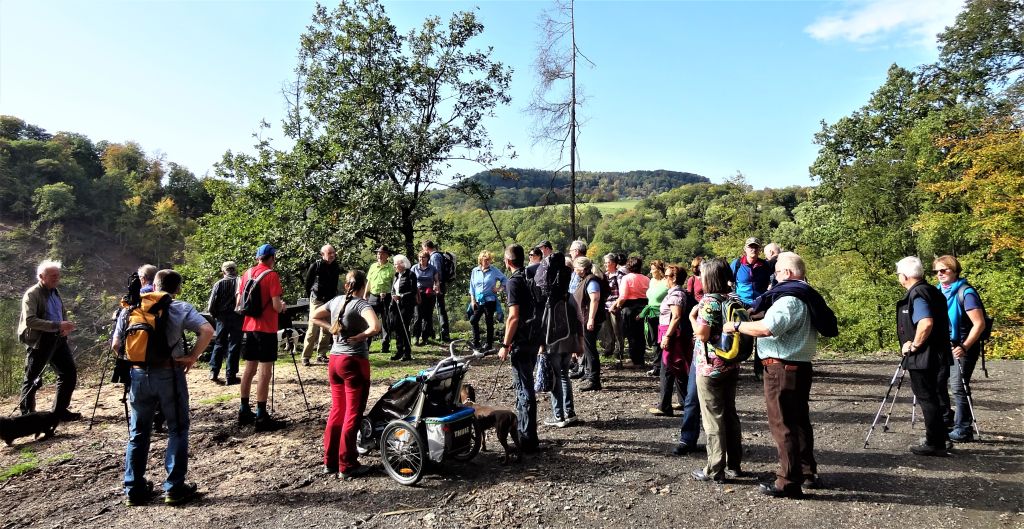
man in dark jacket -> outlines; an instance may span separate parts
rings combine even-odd
[[[236,311],[236,293],[238,289],[237,264],[231,260],[223,263],[221,269],[223,276],[212,288],[206,311],[216,320],[216,334],[214,347],[210,359],[210,380],[217,382],[222,363],[226,364],[225,385],[235,385],[240,383],[238,376],[239,362],[242,340],[242,328],[243,316]]]
[[[913,391],[923,411],[926,435],[924,444],[910,446],[910,451],[916,455],[933,456],[947,456],[948,435],[944,424],[940,393],[948,391],[946,385],[939,380],[953,362],[949,337],[949,324],[945,297],[939,290],[924,280],[922,262],[916,257],[906,257],[897,263],[898,282],[907,290],[907,295],[897,303],[897,333],[904,359],[904,367],[910,372]]]
[[[312,314],[322,306],[338,295],[340,268],[336,260],[336,250],[331,244],[325,244],[320,251],[321,259],[316,260],[308,269],[305,278],[305,286],[304,290],[309,300],[310,315],[308,321],[312,321]],[[328,363],[327,352],[331,345],[331,335],[316,325],[309,325],[306,331],[303,352],[303,362],[304,366],[310,366],[314,348],[318,354],[317,360],[324,364]]]
[[[26,291],[22,300],[22,309],[17,331],[19,338],[27,347],[25,375],[21,390],[20,410],[22,414],[35,412],[35,393],[41,385],[41,375],[46,365],[51,364],[57,376],[56,395],[52,410],[63,421],[80,419],[82,414],[68,410],[77,381],[77,368],[67,342],[67,336],[77,328],[73,323],[67,320],[67,312],[57,289],[61,278],[61,262],[45,260],[37,268],[37,283]]]

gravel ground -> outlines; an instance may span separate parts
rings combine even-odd
[[[136,528],[149,526],[203,528],[264,527],[578,527],[787,527],[1024,528],[1023,362],[990,361],[990,379],[978,374],[973,387],[983,441],[957,445],[948,459],[911,456],[906,448],[923,434],[920,423],[911,430],[907,380],[888,432],[876,429],[868,449],[861,446],[896,364],[893,359],[817,362],[811,407],[820,472],[827,488],[810,492],[804,500],[773,499],[758,494],[757,482],[772,477],[777,456],[766,425],[762,390],[744,367],[737,401],[743,429],[744,468],[755,476],[715,486],[690,480],[690,471],[702,466],[704,453],[681,457],[669,455],[677,440],[679,418],[649,416],[645,411],[655,401],[656,380],[637,370],[607,370],[602,392],[575,394],[580,423],[565,429],[540,429],[546,450],[517,464],[503,464],[497,441],[469,463],[452,463],[430,473],[415,487],[402,487],[385,475],[375,454],[362,459],[377,470],[365,478],[347,482],[320,475],[322,434],[329,401],[324,365],[300,369],[312,410],[306,413],[292,366],[277,366],[276,412],[291,419],[288,429],[258,434],[234,424],[238,390],[211,384],[201,368],[189,374],[193,415],[189,479],[199,483],[202,499],[182,507],[124,507],[120,491],[126,435],[120,387],[104,386],[96,426],[89,432],[86,421],[63,425],[54,438],[44,441],[18,440],[12,448],[0,446],[0,466],[5,472],[20,462],[30,469],[0,482],[0,529],[76,527]],[[510,407],[513,402],[508,367],[490,358],[470,370],[467,379],[477,387],[480,402]],[[161,481],[164,439],[158,435],[151,453],[149,478]],[[73,408],[91,412],[94,385],[77,390]],[[40,408],[52,397],[52,385],[40,392]],[[377,381],[370,402],[382,393],[387,381]],[[537,405],[542,413],[550,410],[546,398]],[[9,398],[1,404],[12,410],[16,402]]]

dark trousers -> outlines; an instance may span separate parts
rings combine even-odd
[[[955,404],[955,427],[962,432],[967,432],[972,429],[973,419],[968,401],[971,377],[980,357],[981,345],[977,344],[962,357],[955,360],[957,364],[952,367],[949,386],[952,392]]]
[[[415,302],[401,302],[396,300],[392,303],[391,318],[391,331],[395,336],[397,355],[411,356],[411,335],[409,329],[413,319],[416,306]]]
[[[681,420],[680,443],[684,443],[691,446],[695,446],[699,437],[701,426],[701,414],[699,400],[697,393],[696,373],[697,371],[695,363],[691,362],[689,370],[686,391],[686,396],[684,401],[683,414]]]
[[[436,297],[437,314],[438,316],[440,331],[440,339],[444,342],[450,342],[450,331],[448,315],[446,307],[444,287],[442,287],[440,292]]]
[[[645,299],[627,301],[621,312],[624,323],[624,332],[625,336],[628,341],[628,350],[630,358],[634,366],[642,366],[645,362],[644,358],[645,356],[646,342],[644,324],[643,320],[638,317],[648,301]]]
[[[681,404],[685,403],[686,397],[686,390],[687,380],[675,376],[662,366],[659,375],[659,408],[665,415],[670,415],[674,414],[672,405],[673,397],[673,391],[678,395],[678,399]],[[660,357],[662,355],[655,355]]]
[[[658,317],[644,319],[644,333],[647,346],[651,348],[652,352],[652,367],[656,370],[660,370],[662,366],[662,350],[658,339],[659,319]]]
[[[809,400],[813,372],[811,363],[806,362],[798,363],[775,363],[764,367],[763,383],[769,429],[777,446],[779,457],[779,467],[775,484],[777,488],[799,487],[805,478],[817,473],[817,467],[813,452],[814,444],[813,431],[809,415]]]
[[[950,374],[952,369],[956,369],[956,366],[944,365],[938,370],[937,377],[937,390],[938,404],[944,425],[948,430],[954,426],[954,412],[951,403],[949,389]]]
[[[595,385],[600,385],[600,354],[597,343],[599,331],[602,325],[595,325],[595,329],[591,331],[584,328],[583,336],[584,354],[584,378],[590,381]]]
[[[945,450],[945,446],[948,436],[943,419],[943,411],[940,406],[939,385],[940,374],[942,369],[937,366],[930,369],[909,369],[913,391],[922,410],[926,432],[926,445],[939,450]],[[947,392],[944,386],[940,391]]]
[[[210,359],[210,371],[215,377],[219,374],[222,364],[226,360],[226,378],[231,379],[237,376],[239,369],[239,361],[243,334],[242,329],[242,316],[235,316],[216,320],[216,337]]]
[[[384,293],[382,294],[372,294],[368,296],[368,301],[381,323],[382,329],[380,334],[381,346],[381,352],[386,354],[390,351],[391,335],[390,315],[391,305],[391,293]]]
[[[21,413],[25,414],[36,411],[35,393],[42,384],[41,376],[45,367],[49,362],[57,376],[56,395],[52,410],[60,415],[67,410],[71,401],[72,394],[77,383],[77,370],[73,357],[65,339],[54,333],[47,333],[41,338],[38,348],[27,348],[26,355],[25,373],[21,390],[20,409]]]
[[[486,330],[486,347],[492,348],[494,337],[494,315],[496,308],[496,301],[486,301],[482,303],[477,303],[473,311],[470,321],[473,332],[473,343],[476,347],[482,345],[480,341],[480,330],[479,323],[481,318],[485,316]]]
[[[413,336],[419,340],[426,340],[434,337],[433,313],[435,304],[437,297],[433,294],[428,294],[421,292],[421,302],[416,306],[415,319],[413,326]]]
[[[537,347],[514,344],[510,353],[510,361],[516,394],[517,425],[520,437],[521,446],[525,452],[536,449],[539,442],[537,432],[537,404],[534,386],[534,372],[537,360]]]

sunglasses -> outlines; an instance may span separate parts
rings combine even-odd
[[[948,274],[952,272],[952,269],[947,268],[943,268],[941,269],[934,269],[932,272],[937,275],[940,274]]]

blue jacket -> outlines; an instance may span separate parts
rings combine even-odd
[[[751,307],[757,298],[764,294],[768,289],[772,272],[764,259],[759,258],[751,265],[742,262],[741,258],[737,258],[730,264],[735,280],[735,293],[746,306]]]

